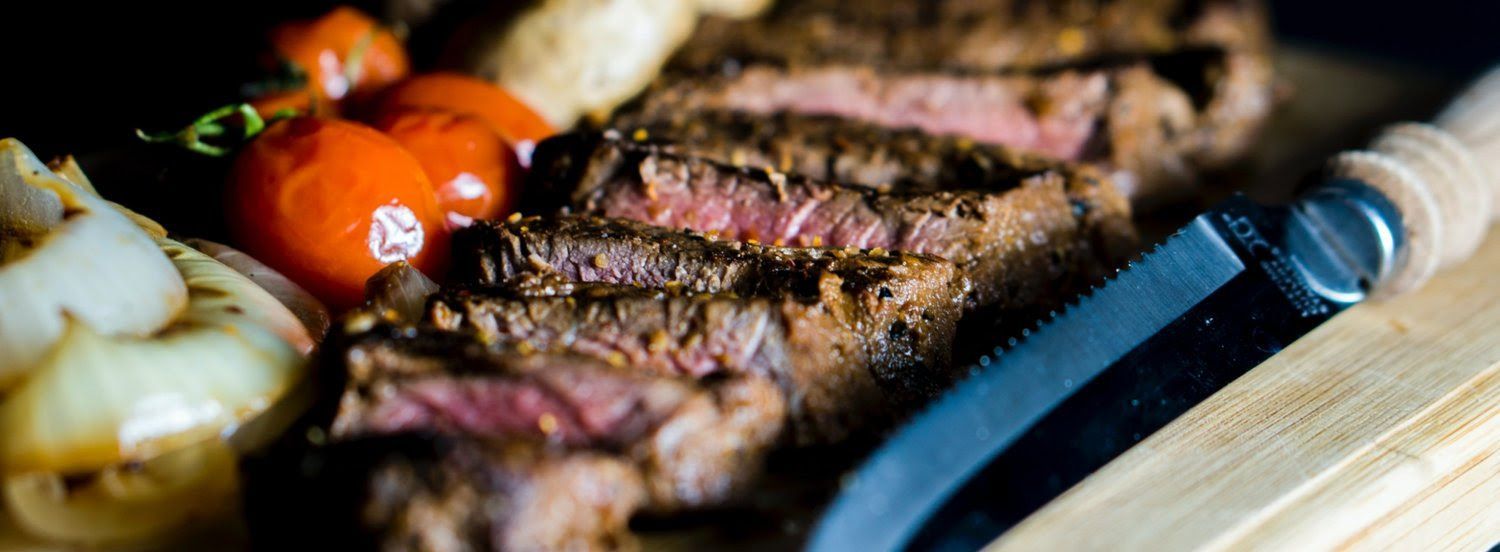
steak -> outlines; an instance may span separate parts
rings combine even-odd
[[[1014,173],[1009,181],[983,183],[981,188],[922,192],[900,190],[880,194],[866,187],[840,185],[772,171],[739,167],[674,152],[670,146],[590,135],[572,135],[548,140],[537,148],[529,187],[585,213],[637,220],[655,225],[707,232],[752,243],[813,244],[914,252],[944,257],[957,264],[973,281],[972,305],[1003,311],[1058,303],[1098,279],[1134,249],[1134,236],[1125,202],[1106,181],[1081,171],[1047,170]]]
[[[433,322],[444,327],[466,326],[497,340],[522,339],[542,347],[556,347],[656,373],[702,377],[720,374],[761,376],[776,383],[785,394],[797,443],[832,442],[882,427],[909,408],[926,400],[952,383],[951,340],[969,297],[969,283],[950,262],[922,255],[837,249],[776,247],[725,240],[623,220],[562,216],[477,224],[454,235],[456,279],[479,286],[502,284],[541,274],[571,283],[526,288],[512,297],[492,290],[448,293],[435,300]]]
[[[837,0],[803,0],[777,3],[764,17],[746,20],[707,17],[671,63],[680,70],[715,68],[727,60],[795,65],[843,63],[906,69],[942,69],[977,71],[1058,66],[1134,54],[1163,53],[1194,48],[1215,47],[1230,50],[1265,51],[1270,37],[1264,5],[1257,0],[1111,0],[1096,2],[1041,2],[1030,0],[878,0],[855,3]]]
[[[1190,192],[1201,170],[1212,170],[1239,159],[1269,115],[1274,96],[1265,10],[1254,0],[1125,0],[1063,4],[1017,0],[934,2],[784,2],[762,19],[735,21],[711,19],[703,24],[654,87],[621,113],[617,128],[690,120],[705,111],[743,111],[765,116],[782,112],[850,118],[892,128],[915,128],[930,134],[962,136],[980,143],[1000,144],[1056,158],[1104,164],[1116,172],[1117,185],[1138,205],[1151,206]]]
[[[546,296],[519,295],[494,289],[446,292],[434,298],[432,319],[439,328],[473,331],[489,343],[523,342],[543,350],[568,350],[648,373],[703,378],[724,376],[751,377],[775,383],[786,399],[795,440],[801,444],[842,441],[855,434],[866,435],[888,428],[899,416],[951,384],[955,375],[949,370],[955,317],[950,312],[924,318],[920,310],[904,316],[899,311],[882,314],[876,333],[858,331],[875,316],[853,319],[843,308],[829,308],[838,298],[819,303],[791,298],[740,297],[728,294],[677,293],[611,284],[574,284],[564,294],[554,289]]]
[[[891,311],[922,311],[932,319],[958,315],[970,290],[970,283],[951,263],[933,256],[900,252],[820,247],[793,248],[723,239],[713,234],[659,227],[631,220],[576,215],[518,217],[503,221],[482,221],[454,233],[451,278],[457,285],[500,285],[530,274],[553,273],[566,281],[608,283],[700,293],[725,293],[749,297],[790,297],[812,302],[832,299],[827,308],[848,308],[851,315],[870,316]]]
[[[335,441],[407,433],[428,433],[496,440],[536,440],[567,449],[609,452],[629,460],[640,471],[652,511],[664,512],[720,505],[739,495],[759,473],[764,454],[776,442],[784,425],[785,409],[780,390],[764,379],[726,377],[700,384],[688,379],[653,375],[579,355],[522,348],[485,348],[469,334],[422,329],[398,330],[382,326],[336,345],[324,355],[327,373],[343,375],[344,380],[327,435]]]
[[[253,548],[267,550],[609,550],[632,547],[635,542],[627,527],[631,515],[647,504],[646,487],[639,472],[628,460],[595,451],[560,449],[537,441],[468,439],[425,435],[391,435],[356,439],[309,447],[300,455],[252,456],[244,463],[250,484],[243,486]]]
[[[1087,166],[1071,166],[1004,146],[977,143],[970,139],[948,135],[932,135],[913,129],[891,128],[838,117],[800,115],[783,112],[766,116],[730,111],[708,111],[683,117],[634,123],[629,117],[617,118],[615,130],[623,136],[650,142],[671,152],[706,158],[740,167],[797,174],[812,179],[866,187],[882,192],[926,192],[963,189],[1003,190],[1015,187],[1021,180],[1048,172],[1078,173],[1069,178],[1106,178]]]
[[[794,65],[752,64],[713,73],[668,73],[620,116],[620,126],[640,125],[663,121],[678,123],[711,111],[738,111],[761,115],[783,113],[834,116],[891,128],[913,128],[925,133],[963,137],[979,143],[1002,145],[1062,160],[1098,163],[1114,171],[1122,190],[1138,204],[1162,202],[1190,190],[1201,169],[1214,169],[1239,158],[1257,134],[1273,105],[1270,68],[1266,58],[1203,49],[1084,66],[982,73],[885,69],[857,64]]]

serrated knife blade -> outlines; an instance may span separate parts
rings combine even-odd
[[[1238,197],[1200,216],[1108,281],[1018,339],[1009,339],[969,368],[970,376],[899,430],[849,478],[811,535],[809,550],[971,550],[980,548],[1035,509],[1343,309],[1363,299],[1371,281],[1381,277],[1400,250],[1400,215],[1382,195],[1358,181],[1331,182],[1292,206],[1271,208]]]

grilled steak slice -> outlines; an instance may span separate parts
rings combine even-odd
[[[879,194],[863,187],[838,185],[765,170],[741,168],[678,153],[654,144],[589,135],[574,135],[546,141],[536,151],[530,189],[554,189],[554,194],[582,212],[644,221],[655,225],[718,233],[731,238],[790,244],[819,244],[917,252],[944,257],[956,263],[972,279],[975,305],[1005,310],[1057,302],[1097,279],[1133,248],[1134,236],[1125,202],[1106,182],[1082,173],[1053,170],[1018,174],[1013,181],[983,189]]]
[[[309,447],[303,454],[251,457],[246,462],[245,496],[254,548],[268,550],[421,550],[444,551],[491,550],[609,550],[632,546],[635,540],[626,527],[630,516],[647,502],[647,490],[638,471],[629,461],[597,452],[565,450],[536,442],[462,439],[397,434]]]
[[[892,128],[914,128],[926,133],[963,137],[981,143],[1003,145],[1058,159],[1102,164],[1116,171],[1121,190],[1139,204],[1161,202],[1190,189],[1200,169],[1217,167],[1238,158],[1253,140],[1271,108],[1271,75],[1267,58],[1212,50],[1194,50],[1147,58],[1068,68],[963,74],[945,70],[895,70],[848,63],[804,65],[751,64],[713,73],[677,73],[665,75],[634,106],[622,112],[620,125],[643,125],[658,121],[681,122],[711,111],[739,111],[762,115],[781,113],[835,116]]]
[[[1026,0],[965,0],[848,2],[818,0],[778,3],[766,17],[741,21],[707,18],[672,62],[673,74],[658,84],[661,109],[645,109],[656,119],[685,115],[684,109],[697,103],[758,112],[793,111],[854,117],[896,127],[914,126],[933,133],[951,133],[1070,159],[1106,163],[1120,171],[1119,185],[1139,206],[1159,203],[1191,190],[1199,169],[1214,169],[1240,158],[1269,114],[1273,83],[1267,13],[1260,0],[1112,0],[1101,2],[1037,2]]]
[[[545,291],[550,298],[511,299],[454,295],[437,303],[438,310],[456,314],[485,334],[557,345],[659,372],[701,375],[718,373],[767,375],[784,390],[795,424],[795,439],[802,443],[840,440],[859,430],[877,428],[906,407],[919,403],[951,383],[950,342],[969,295],[969,283],[951,263],[928,256],[898,253],[774,247],[729,241],[623,220],[564,216],[478,224],[455,234],[455,273],[459,280],[480,285],[506,283],[533,273],[551,273],[570,282],[606,283]],[[658,291],[622,289],[618,284],[641,286]],[[440,324],[453,315],[434,316]]]
[[[844,301],[836,295],[822,303],[790,298],[741,297],[725,294],[674,293],[612,284],[574,284],[565,294],[554,291],[540,297],[489,289],[473,291],[451,291],[434,298],[432,319],[438,327],[473,330],[488,342],[524,342],[544,350],[561,348],[651,373],[705,377],[727,375],[763,378],[776,384],[786,398],[795,438],[800,443],[841,441],[856,433],[868,435],[887,428],[898,416],[952,382],[950,358],[954,317],[947,313],[923,318],[921,311],[887,313],[873,336],[859,324],[874,317],[851,317],[845,308],[828,308]]]
[[[765,116],[733,111],[711,111],[665,120],[648,120],[636,125],[628,116],[616,119],[616,131],[639,141],[648,140],[667,150],[747,168],[793,173],[812,179],[868,187],[880,192],[923,192],[964,189],[1006,190],[1027,178],[1048,172],[1077,173],[1068,178],[1103,178],[1097,171],[1026,154],[1009,147],[977,143],[967,138],[929,134],[913,129],[895,129],[838,117],[798,115],[784,112]]]
[[[739,495],[758,474],[765,452],[779,438],[786,413],[780,391],[767,381],[753,378],[723,378],[701,386],[687,379],[657,376],[613,366],[586,356],[511,348],[486,348],[469,334],[422,330],[397,331],[383,327],[336,344],[325,356],[328,372],[344,375],[342,392],[327,432],[335,440],[413,432],[435,433],[495,439],[534,439],[569,448],[612,452],[634,461],[648,490],[652,510],[665,511],[719,505]]]
[[[891,313],[916,311],[936,321],[959,316],[971,285],[952,263],[927,255],[881,251],[861,251],[844,248],[792,248],[720,239],[712,235],[654,226],[632,220],[573,215],[517,218],[505,221],[481,221],[454,234],[452,280],[459,285],[500,285],[529,274],[552,272],[567,281],[621,284],[702,293],[728,293],[749,297],[791,297],[811,302],[827,301],[826,309],[845,308],[851,316],[879,317]]]
[[[793,65],[844,63],[904,69],[945,69],[983,71],[1022,67],[1047,67],[1127,54],[1159,53],[1204,46],[1264,52],[1270,39],[1265,8],[1256,0],[1112,0],[1100,2],[1039,2],[1027,0],[938,0],[919,2],[892,0],[853,2],[834,0],[805,0],[780,3],[762,18],[741,21],[707,17],[672,62],[678,69],[699,69],[716,66],[726,59]]]

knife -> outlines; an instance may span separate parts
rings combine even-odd
[[[1239,196],[1202,214],[1105,283],[1019,337],[1005,340],[967,369],[967,378],[907,423],[848,477],[810,536],[808,550],[971,550],[980,548],[1045,503],[1308,332],[1356,303],[1392,297],[1420,287],[1440,269],[1463,261],[1477,249],[1500,208],[1500,76],[1499,67],[1469,87],[1432,124],[1404,123],[1386,128],[1366,150],[1343,153],[1331,159],[1322,179],[1289,205],[1264,207]]]

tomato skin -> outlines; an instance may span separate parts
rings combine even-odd
[[[520,170],[513,151],[491,127],[475,117],[447,111],[427,109],[407,109],[383,114],[374,126],[398,142],[420,162],[434,188],[439,206],[447,214],[450,227],[465,226],[474,219],[494,219],[509,213],[516,194],[514,182]]]
[[[365,281],[386,264],[402,259],[434,275],[446,260],[447,232],[431,186],[420,164],[394,141],[374,129],[355,123],[327,118],[297,117],[275,122],[240,152],[234,163],[226,191],[226,213],[231,235],[247,252],[286,275],[338,311],[361,303]]]
[[[440,109],[473,116],[487,122],[498,133],[519,150],[523,142],[534,144],[556,133],[552,126],[523,103],[495,84],[472,76],[448,72],[438,72],[414,76],[390,87],[384,94],[378,113],[383,114],[410,108],[425,108]]]
[[[403,45],[392,33],[380,27],[375,20],[357,9],[341,6],[316,19],[284,23],[272,29],[269,38],[274,54],[295,65],[307,74],[309,89],[320,98],[336,102],[352,97],[368,96],[406,77],[410,71],[410,62]],[[371,40],[361,58],[357,81],[351,82],[346,76],[346,64],[361,42]]]

